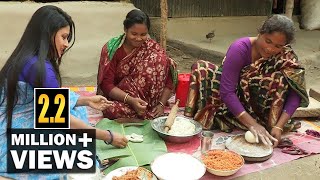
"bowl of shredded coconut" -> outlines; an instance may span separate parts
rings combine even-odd
[[[163,131],[165,127],[164,125],[166,121],[167,117],[168,116],[162,116],[164,117],[159,117],[151,121],[151,125],[153,129],[157,132],[160,137],[166,141],[176,143],[185,143],[192,139],[193,137],[198,135],[202,130],[202,128],[201,124],[196,121],[193,120],[182,116],[177,116],[173,124],[170,129],[167,133]]]

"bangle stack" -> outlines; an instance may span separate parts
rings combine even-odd
[[[124,98],[123,102],[126,103],[127,99],[128,99],[129,93],[127,93]]]
[[[112,144],[113,140],[113,135],[111,131],[109,130],[106,131],[109,132],[110,136],[110,141],[108,142],[109,141],[104,141],[105,143],[109,145],[110,144]]]
[[[281,130],[282,133],[283,131],[283,129],[277,126],[273,126],[273,128],[275,128]]]

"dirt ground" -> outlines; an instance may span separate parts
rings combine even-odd
[[[171,47],[173,46],[168,45],[167,50],[167,54],[173,59],[174,59],[178,66],[179,73],[189,73],[191,68],[191,65],[199,58],[196,58],[185,53],[184,52],[183,50],[177,48]]]

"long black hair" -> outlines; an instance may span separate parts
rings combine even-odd
[[[0,100],[3,99],[0,105],[3,105],[5,99],[7,99],[6,108],[7,124],[7,128],[11,128],[13,108],[14,108],[19,98],[17,92],[19,75],[20,75],[27,61],[34,56],[37,56],[38,58],[34,65],[35,65],[37,69],[36,76],[34,80],[34,87],[42,87],[45,79],[45,62],[49,61],[54,68],[56,76],[61,86],[61,78],[59,70],[59,66],[61,62],[61,57],[58,57],[55,40],[56,33],[62,28],[69,26],[70,28],[70,33],[68,37],[68,42],[71,44],[67,50],[71,48],[75,39],[74,35],[75,31],[74,23],[71,17],[61,9],[55,6],[47,5],[38,9],[32,16],[18,44],[0,72]]]

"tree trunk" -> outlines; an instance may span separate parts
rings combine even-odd
[[[294,6],[294,0],[286,0],[286,3],[285,14],[288,18],[292,19],[292,15]]]
[[[161,16],[161,22],[160,39],[160,44],[165,51],[166,49],[166,43],[167,29],[167,25],[168,11],[168,7],[167,0],[160,0]]]

